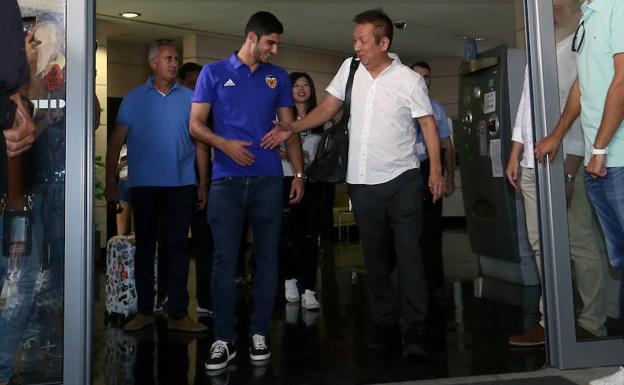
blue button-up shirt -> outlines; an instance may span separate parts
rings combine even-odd
[[[273,127],[277,108],[294,106],[290,80],[285,70],[270,63],[262,63],[253,73],[248,66],[240,61],[235,52],[227,59],[204,66],[197,81],[193,102],[198,103],[210,103],[214,116],[214,133],[227,139],[248,141],[252,143],[248,148],[256,157],[252,166],[240,166],[220,150],[215,149],[213,167],[213,180],[226,177],[267,176],[282,176],[282,169],[278,152],[274,149],[268,150],[260,147],[261,138]]]
[[[128,187],[147,186],[172,187],[196,184],[195,167],[195,145],[189,133],[189,122],[193,91],[175,82],[167,94],[163,94],[154,88],[151,77],[145,84],[130,91],[123,99],[117,117],[117,123],[125,125],[129,128],[127,143],[128,153]]]
[[[450,128],[448,124],[448,120],[447,115],[443,107],[438,101],[431,99],[431,105],[433,110],[433,114],[438,130],[438,134],[441,139],[447,138],[451,136],[451,132]],[[417,143],[424,145],[424,136],[421,128],[417,120],[416,122],[417,138]],[[418,153],[419,160],[423,161],[429,158],[426,149],[424,153]]]

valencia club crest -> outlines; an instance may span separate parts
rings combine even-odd
[[[277,85],[277,79],[272,75],[268,75],[265,77],[265,81],[268,86],[272,89],[275,89]]]

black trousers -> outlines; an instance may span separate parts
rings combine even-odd
[[[443,200],[440,199],[434,203],[429,189],[424,189],[423,204],[423,224],[421,236],[421,248],[429,290],[432,291],[444,287],[444,275],[442,253],[442,222]],[[428,186],[429,170],[429,159],[421,162],[422,177],[424,186]]]
[[[281,274],[284,279],[297,278],[303,290],[310,290],[315,291],[318,262],[318,244],[320,228],[320,214],[323,185],[316,183],[306,183],[304,198],[297,204],[292,205],[288,203],[292,177],[285,177],[284,182],[284,208],[282,224],[282,234],[280,242],[280,256]]]
[[[405,331],[424,332],[428,301],[427,288],[420,246],[420,234],[422,226],[422,201],[423,187],[422,178],[418,169],[413,169],[407,171],[390,181],[376,185],[363,185],[349,184],[349,189],[356,221],[359,230],[368,277],[369,293],[373,321],[376,326],[390,326],[396,324],[398,317],[395,305],[395,294],[391,281],[391,275],[395,266],[395,251],[397,255],[402,302],[402,318]]]
[[[196,280],[196,293],[198,305],[205,309],[212,309],[211,288],[212,262],[212,257],[214,249],[214,245],[212,233],[207,217],[207,211],[205,206],[203,210],[195,210],[191,220],[191,227],[193,251],[195,256]]]
[[[167,261],[167,291],[169,299],[169,316],[175,319],[179,319],[187,315],[188,299],[187,285],[189,265],[189,250],[187,237],[196,195],[196,185],[176,187],[136,187],[130,189],[131,201],[134,212],[136,239],[135,270],[135,277],[138,300],[138,312],[144,314],[150,314],[153,308],[154,296],[154,256],[156,249],[156,244],[159,234],[159,218],[164,218]]]

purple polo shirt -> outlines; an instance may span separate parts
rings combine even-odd
[[[255,155],[255,163],[250,166],[240,166],[220,150],[215,149],[212,178],[215,180],[226,177],[271,176],[283,176],[281,163],[277,150],[268,150],[260,147],[261,138],[273,128],[277,109],[281,107],[292,107],[294,103],[292,96],[292,87],[287,73],[284,69],[269,63],[262,64],[252,73],[247,65],[241,62],[234,52],[229,58],[204,66],[198,78],[193,100],[194,103],[210,103],[214,116],[214,133],[227,139],[243,140],[253,143],[247,148]]]

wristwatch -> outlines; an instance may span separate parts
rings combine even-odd
[[[298,172],[294,173],[294,175],[295,178],[300,178],[305,180],[306,178],[305,174],[302,172]]]
[[[591,153],[593,155],[607,155],[608,153],[608,147],[602,148],[603,149],[599,149],[595,148],[592,144]]]
[[[564,179],[566,183],[569,183],[574,181],[575,180],[575,176],[570,172],[565,172]]]

